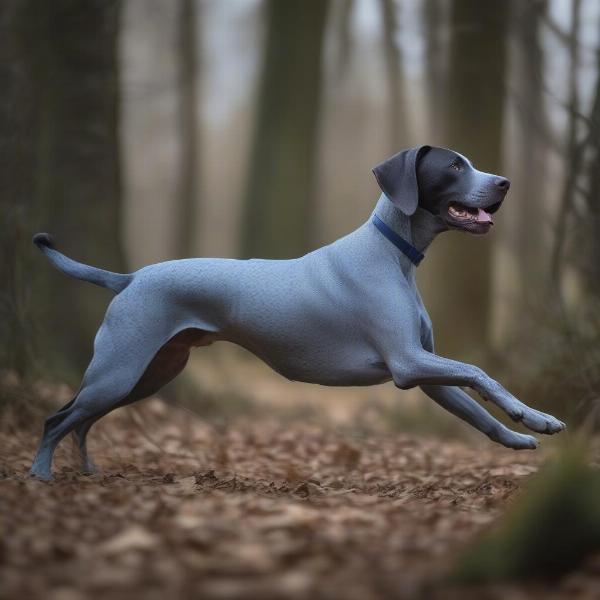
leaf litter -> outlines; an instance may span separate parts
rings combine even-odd
[[[49,485],[26,478],[39,433],[28,426],[6,424],[0,430],[0,598],[71,600],[90,598],[322,599],[364,600],[390,598],[562,598],[600,589],[600,568],[580,571],[558,583],[498,584],[473,587],[450,585],[444,576],[457,555],[501,516],[545,457],[539,453],[516,453],[483,441],[473,444],[385,432],[356,433],[298,421],[238,418],[224,424],[190,417],[189,413],[154,400],[109,415],[91,432],[90,449],[103,473],[89,477],[78,473],[76,456],[67,440],[60,445],[55,464],[55,479]]]

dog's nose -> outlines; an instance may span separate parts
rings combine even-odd
[[[503,177],[497,177],[495,181],[495,183],[499,188],[503,190],[508,191],[508,190],[510,186],[510,181],[507,179]]]

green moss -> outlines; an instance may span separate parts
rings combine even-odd
[[[600,472],[585,463],[585,452],[577,445],[547,467],[535,478],[521,500],[497,531],[483,538],[461,557],[452,578],[462,582],[474,582],[505,579],[523,579],[541,577],[556,577],[578,566],[590,553],[600,550]]]

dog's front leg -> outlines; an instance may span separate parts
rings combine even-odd
[[[512,449],[535,449],[538,445],[537,439],[532,436],[519,433],[511,430],[495,418],[459,387],[451,386],[422,385],[420,389],[444,409],[463,420],[486,435],[492,440]],[[421,331],[421,341],[424,349],[429,353],[434,353],[434,346],[433,333],[430,320],[427,316],[422,318]],[[425,309],[421,302],[422,311],[426,314]]]
[[[396,385],[404,390],[419,385],[463,386],[472,388],[485,399],[493,402],[503,410],[515,421],[520,421],[528,428],[540,433],[552,434],[560,431],[565,428],[565,424],[552,416],[530,408],[521,402],[479,368],[468,364],[441,357],[421,349],[410,353],[408,359],[391,361],[388,365]]]
[[[471,425],[486,435],[492,440],[512,449],[534,449],[538,446],[538,442],[533,436],[514,432],[492,416],[472,398],[460,388],[448,386],[422,385],[420,389],[443,408]]]

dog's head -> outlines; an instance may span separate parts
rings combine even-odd
[[[477,234],[487,233],[493,224],[492,214],[498,210],[510,186],[510,182],[506,178],[477,170],[467,158],[449,149],[426,146],[421,146],[402,151],[376,166],[373,171],[382,192],[404,213],[409,216],[413,214],[419,206],[441,218],[448,228],[466,231]]]

